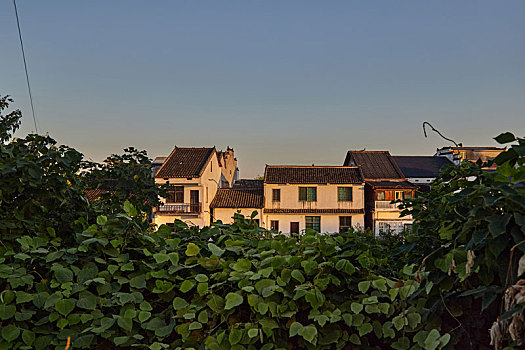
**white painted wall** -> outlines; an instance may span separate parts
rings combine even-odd
[[[299,222],[299,229],[302,233],[306,228],[306,216],[320,216],[321,233],[335,233],[339,232],[339,216],[352,216],[352,226],[355,228],[364,228],[364,214],[264,214],[264,220],[267,229],[270,229],[271,221],[274,220],[279,220],[279,230],[283,233],[290,233],[290,222]]]
[[[364,184],[358,184],[336,185],[331,184],[325,185],[315,185],[279,184],[264,184],[265,208],[268,209],[331,209],[364,209]],[[317,202],[311,202],[299,201],[299,187],[317,187]],[[352,187],[352,202],[338,202],[338,187]],[[281,198],[280,202],[272,202],[272,189],[280,189],[281,194]]]
[[[155,178],[155,183],[162,184],[168,183],[172,185],[184,186],[184,204],[190,204],[190,191],[195,190],[199,190],[199,200],[202,205],[202,212],[198,215],[171,215],[155,213],[154,215],[153,222],[158,225],[171,223],[176,219],[182,220],[190,225],[196,225],[200,227],[208,226],[210,223],[210,210],[209,206],[216,194],[221,175],[221,169],[219,166],[216,154],[215,152],[206,165],[201,177],[189,179],[185,178],[169,178],[167,181],[162,178]],[[161,198],[161,202],[165,203],[165,199]]]
[[[219,220],[226,224],[230,224],[234,222],[233,217],[235,213],[240,212],[240,214],[244,215],[247,219],[251,217],[251,214],[255,211],[257,211],[257,216],[254,217],[254,219],[259,219],[259,227],[266,227],[263,221],[262,209],[258,208],[214,208],[214,222]]]
[[[408,181],[414,184],[428,184],[432,182],[435,178],[407,178]]]

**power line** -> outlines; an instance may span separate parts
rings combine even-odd
[[[16,3],[16,0],[13,0],[18,30],[23,60],[24,65],[27,84],[29,93],[30,103],[31,106],[34,123],[35,128],[35,132],[38,133],[37,123],[36,118],[33,102],[28,72],[24,49],[21,32],[18,14]]]

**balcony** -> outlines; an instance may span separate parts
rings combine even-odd
[[[157,213],[160,214],[198,214],[202,212],[202,203],[185,203],[183,204],[168,204],[157,207]]]
[[[378,211],[398,211],[399,209],[398,207],[400,203],[391,203],[391,201],[375,201],[375,210]]]

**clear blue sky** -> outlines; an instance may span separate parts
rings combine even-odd
[[[394,154],[433,154],[436,148],[447,144],[434,134],[425,140],[421,127],[422,121],[429,121],[446,135],[466,145],[494,145],[493,137],[506,130],[525,136],[525,1],[236,1],[17,1],[40,131],[47,132],[61,143],[70,145],[97,161],[130,145],[147,150],[150,156],[169,154],[173,146],[234,146],[243,178],[263,173],[264,164],[342,164],[347,149],[389,150]],[[20,135],[33,129],[12,1],[5,0],[0,3],[0,94],[11,94],[26,117]]]

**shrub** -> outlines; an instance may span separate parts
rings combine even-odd
[[[412,344],[430,344],[441,348],[449,338],[421,324],[422,303],[413,294],[420,285],[413,280],[408,282],[375,275],[374,270],[387,264],[385,256],[355,233],[333,236],[321,235],[312,231],[301,237],[272,236],[265,232],[258,232],[250,222],[237,218],[240,222],[230,226],[221,224],[200,230],[189,228],[179,221],[174,234],[166,225],[147,235],[133,219],[137,214],[133,206],[126,202],[125,213],[109,217],[99,216],[96,223],[75,234],[75,245],[65,245],[47,232],[34,236],[23,235],[1,248],[0,288],[4,290],[1,294],[2,344],[4,348],[62,348],[68,336],[72,338],[74,348],[126,347],[141,343],[152,349],[173,348],[247,349],[300,348],[344,348],[348,343],[361,347],[406,349]],[[413,273],[407,267],[405,273]]]

